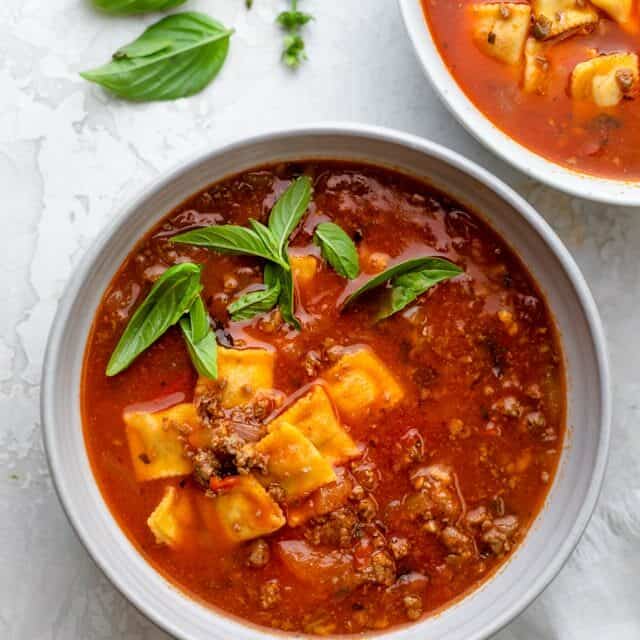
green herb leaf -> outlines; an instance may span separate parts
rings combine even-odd
[[[261,290],[251,292],[242,296],[230,304],[227,309],[230,314],[233,321],[237,321],[248,320],[261,313],[266,313],[275,307],[278,302],[281,290],[280,282],[276,281],[273,285]]]
[[[173,237],[172,241],[177,243],[188,244],[205,247],[223,253],[238,255],[251,255],[279,263],[283,267],[289,268],[284,258],[275,250],[275,242],[271,239],[267,241],[264,231],[258,232],[253,228],[251,229],[235,225],[216,225],[193,230]],[[255,225],[261,224],[254,221]],[[263,226],[264,230],[269,231]]]
[[[145,350],[166,332],[168,328],[176,324],[184,313],[190,308],[202,288],[200,281],[201,266],[191,263],[182,263],[166,270],[153,286],[149,294],[133,315],[112,354],[106,369],[106,376],[114,376],[127,368],[139,354]]]
[[[313,19],[312,15],[296,10],[284,11],[279,14],[276,20],[279,25],[288,31],[296,31]]]
[[[280,197],[275,204],[270,214],[268,226],[275,239],[278,254],[288,263],[286,248],[290,235],[296,227],[305,213],[310,203],[312,192],[312,180],[307,176],[301,176],[294,181]]]
[[[402,309],[419,295],[438,282],[454,277],[462,273],[462,269],[450,261],[440,258],[427,257],[408,260],[393,266],[369,280],[346,299],[343,305],[343,309],[365,293],[390,281],[391,287],[390,298],[383,306],[376,319],[385,318]]]
[[[211,328],[207,311],[201,297],[198,295],[191,306],[187,315],[180,320],[180,327],[186,342],[187,348],[194,366],[200,375],[213,379],[217,379],[217,343],[215,334]]]
[[[271,231],[262,223],[254,219],[250,219],[249,224],[258,237],[261,239],[264,244],[269,250],[272,256],[280,256],[280,252],[278,248],[278,243]]]
[[[337,273],[346,278],[353,279],[358,276],[360,271],[359,264],[359,256],[355,245],[351,239],[341,227],[333,223],[327,222],[318,225],[315,230],[314,235],[314,242],[320,246],[323,256],[331,265]]]
[[[381,320],[403,309],[423,293],[439,282],[452,278],[462,273],[461,269],[455,265],[445,260],[434,258],[430,266],[397,276],[391,280],[391,290],[389,296],[376,316],[376,320]]]
[[[282,55],[282,59],[285,65],[293,69],[298,68],[302,62],[308,59],[305,50],[305,44],[303,38],[297,34],[287,35],[284,39],[284,46]]]
[[[214,79],[226,60],[232,30],[227,29],[220,23],[201,13],[185,12],[168,16],[148,28],[137,40],[122,48],[115,54],[112,61],[100,67],[80,74],[86,79],[99,84],[121,97],[135,101],[170,100],[192,95],[200,91]]]
[[[113,14],[140,14],[149,12],[162,11],[168,10],[184,4],[187,0],[93,0],[93,5],[98,9],[105,12]]]
[[[273,263],[269,263],[265,266],[264,275],[264,281],[268,288],[276,287],[276,282],[280,288],[278,303],[280,310],[285,321],[299,331],[302,327],[295,315],[295,298],[293,277],[291,271],[286,271],[281,267]]]

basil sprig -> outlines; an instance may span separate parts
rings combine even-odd
[[[341,227],[331,222],[326,222],[318,225],[315,230],[314,235],[314,242],[320,246],[323,257],[334,269],[340,275],[349,279],[353,279],[357,277],[360,271],[359,264],[359,256],[355,245],[351,239]]]
[[[168,10],[184,4],[187,0],[93,0],[93,5],[98,9],[106,13],[126,15]]]
[[[299,33],[300,29],[314,18],[309,14],[302,12],[297,9],[297,4],[298,0],[291,0],[291,9],[280,13],[275,21],[288,33],[284,36],[282,60],[286,66],[294,69],[300,66],[303,61],[307,59],[304,40]]]
[[[232,31],[205,14],[194,12],[185,12],[168,16],[151,26],[136,40],[118,50],[111,61],[101,67],[81,73],[82,77],[103,86],[122,98],[137,101],[170,100],[189,96],[199,92],[215,78],[226,60]]]
[[[217,343],[215,333],[211,330],[209,316],[202,298],[198,295],[191,306],[187,315],[180,319],[180,326],[193,364],[200,375],[214,379],[217,379]]]
[[[446,259],[434,257],[427,257],[407,260],[391,267],[372,278],[350,295],[343,304],[343,310],[364,294],[382,285],[389,283],[389,291],[376,316],[376,320],[384,319],[403,309],[420,295],[439,282],[452,278],[463,272],[461,268]]]
[[[106,371],[106,376],[114,376],[128,368],[135,358],[157,340],[189,310],[202,289],[200,278],[201,266],[191,263],[184,263],[168,268],[155,283],[147,297],[134,313],[111,356]]]
[[[300,330],[300,324],[295,316],[294,307],[294,285],[287,250],[287,246],[291,235],[308,209],[312,194],[312,180],[307,176],[302,176],[294,180],[276,202],[270,214],[267,226],[256,220],[249,220],[250,228],[233,225],[216,225],[193,230],[173,237],[173,242],[195,245],[215,250],[222,253],[251,255],[267,260],[264,273],[265,289],[243,295],[227,307],[233,321],[247,320],[260,313],[266,313],[278,303],[285,321]]]

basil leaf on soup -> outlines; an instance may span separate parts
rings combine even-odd
[[[275,238],[266,225],[254,219],[249,219],[249,224],[252,229],[260,238],[269,250],[271,255],[277,258],[281,255],[278,250],[278,244]]]
[[[265,266],[264,275],[264,281],[268,288],[275,287],[277,282],[280,288],[278,303],[280,310],[285,321],[299,331],[302,327],[295,315],[295,298],[293,277],[290,268],[287,272],[281,267],[273,263],[269,263]]]
[[[458,275],[463,272],[459,267],[445,260],[433,258],[430,265],[415,271],[411,271],[394,277],[390,282],[391,286],[388,298],[384,302],[376,316],[376,320],[381,320],[405,308],[419,296],[438,283]]]
[[[138,39],[116,52],[110,62],[98,68],[80,73],[85,79],[100,84],[120,97],[135,101],[171,100],[192,95],[200,91],[211,82],[221,69],[227,56],[232,31],[203,13],[185,12],[168,16],[148,28]]]
[[[227,309],[230,314],[233,321],[240,321],[250,319],[261,313],[265,313],[271,310],[277,305],[281,290],[280,282],[277,280],[273,285],[261,290],[251,292],[244,295],[228,305]]]
[[[172,241],[177,243],[188,244],[204,247],[223,253],[239,255],[251,255],[277,262],[284,267],[289,268],[286,260],[275,251],[275,243],[264,236],[264,232],[258,232],[254,229],[233,225],[216,225],[193,230],[173,237]]]
[[[201,297],[198,295],[191,306],[187,315],[180,320],[180,327],[186,342],[187,348],[193,364],[200,375],[213,379],[217,379],[217,343],[215,334],[211,328],[208,313]]]
[[[450,261],[441,258],[426,257],[407,260],[395,265],[376,275],[347,297],[343,305],[343,309],[364,294],[390,281],[393,291],[395,281],[402,276],[411,272],[424,272],[422,282],[426,282],[427,277],[432,276],[436,279],[434,283],[450,278],[462,273],[462,269]],[[400,306],[402,299],[410,297],[408,282],[400,279],[396,303],[392,303],[389,308],[395,308],[389,314],[383,309],[383,318],[400,310],[420,293],[416,294],[412,299],[407,301],[404,305]],[[416,290],[420,287],[415,286]]]
[[[140,14],[149,12],[162,11],[168,10],[184,4],[187,0],[93,0],[93,5],[98,9],[105,12],[113,14]]]
[[[183,314],[189,310],[202,288],[200,281],[201,266],[191,263],[184,263],[168,268],[155,283],[147,296],[131,318],[110,358],[106,371],[106,376],[113,376],[123,371],[145,350],[166,332],[169,328],[177,323]]]
[[[271,211],[268,223],[268,227],[275,239],[278,252],[288,262],[286,251],[287,243],[291,234],[298,224],[308,208],[312,193],[312,182],[308,176],[301,176],[294,181],[279,198]]]
[[[337,273],[346,278],[353,279],[358,276],[360,271],[359,264],[359,256],[355,245],[351,239],[341,227],[333,223],[327,222],[318,225],[315,230],[314,235],[314,242],[320,246],[323,257],[334,269]]]

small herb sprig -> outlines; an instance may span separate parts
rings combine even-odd
[[[289,238],[306,212],[310,202],[312,193],[311,179],[303,175],[292,182],[275,204],[270,213],[267,226],[253,219],[249,221],[250,228],[234,225],[216,225],[193,230],[173,237],[172,242],[195,245],[215,250],[221,253],[251,255],[268,261],[264,271],[264,289],[248,293],[233,301],[228,307],[232,320],[246,320],[270,310],[278,303],[284,319],[297,329],[301,328],[294,311],[294,287],[287,249]]]
[[[314,17],[309,14],[298,10],[297,6],[298,0],[291,0],[291,9],[280,13],[275,21],[288,33],[285,35],[282,56],[283,63],[291,68],[298,68],[303,61],[307,59],[304,40],[299,32]]]
[[[187,347],[195,367],[201,375],[213,378],[217,378],[217,347],[215,335],[211,329],[209,315],[200,296],[202,285],[200,280],[201,266],[193,263],[182,263],[168,268],[154,284],[150,292],[129,321],[109,360],[105,374],[110,377],[118,374],[128,368],[136,358],[162,336],[170,327],[179,323],[187,343]]]

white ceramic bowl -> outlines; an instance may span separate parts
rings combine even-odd
[[[184,595],[147,564],[114,522],[94,480],[83,440],[79,400],[83,352],[95,310],[108,283],[133,246],[156,221],[189,196],[219,179],[264,163],[313,158],[344,159],[379,164],[420,177],[484,216],[523,259],[546,295],[562,336],[569,382],[568,417],[571,427],[554,484],[545,506],[523,544],[498,574],[470,595],[437,616],[383,634],[390,639],[468,640],[488,637],[524,609],[552,579],[573,550],[591,515],[603,480],[609,439],[610,407],[609,375],[602,328],[592,297],[572,258],[547,224],[522,198],[486,171],[445,148],[408,135],[382,129],[350,125],[324,125],[263,134],[207,152],[166,175],[129,202],[84,257],[62,298],[49,340],[42,384],[42,424],[52,475],[67,516],[94,559],[125,596],[156,623],[177,637],[192,640],[241,640],[274,637],[272,633],[245,624],[206,607]]]
[[[640,182],[618,181],[575,172],[550,161],[521,145],[498,128],[471,102],[450,73],[435,44],[421,6],[421,0],[398,0],[406,27],[418,57],[427,76],[445,104],[467,130],[492,151],[524,173],[555,188],[576,196],[610,204],[629,206],[640,206]]]

